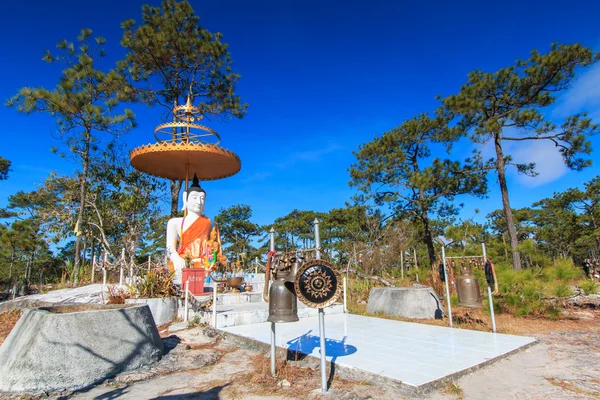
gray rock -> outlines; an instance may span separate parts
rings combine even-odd
[[[440,301],[433,289],[429,287],[407,288],[373,288],[370,293],[367,308],[367,312],[373,314],[382,312],[390,316],[395,316],[418,319],[425,319],[442,318],[443,312]]]
[[[60,306],[26,310],[5,341],[0,348],[0,392],[9,393],[37,393],[50,391],[71,390],[81,389],[102,381],[121,372],[150,366],[161,358],[163,353],[163,345],[148,306],[104,305],[62,305]]]

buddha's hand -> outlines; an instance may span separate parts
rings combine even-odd
[[[186,263],[185,261],[179,254],[176,253],[172,254],[170,258],[176,271],[181,271],[184,267],[185,269]]]

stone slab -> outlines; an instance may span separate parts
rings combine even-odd
[[[440,301],[433,289],[429,287],[391,288],[378,287],[371,289],[368,301],[367,312],[371,314],[375,314],[382,312],[387,315],[418,319],[440,319],[444,314]]]

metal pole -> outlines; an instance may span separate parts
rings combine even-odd
[[[217,329],[217,282],[213,280],[213,313],[212,317],[213,323],[213,328]]]
[[[324,309],[320,307],[318,311],[319,323],[320,349],[321,356],[320,360],[321,380],[322,392],[327,393],[326,361],[326,349],[325,332]],[[315,239],[316,259],[320,261],[321,255],[320,248],[321,246],[320,239],[319,220],[315,217],[314,225]]]
[[[91,284],[95,283],[94,282],[95,269],[96,263],[96,257],[95,255],[92,261],[91,281]]]
[[[492,323],[493,332],[496,333],[496,326],[494,309],[492,293],[491,289],[489,285],[487,285],[487,289],[489,302],[490,311]],[[486,258],[486,247],[484,242],[482,242],[482,248],[484,264],[485,264]],[[487,283],[487,278],[486,280],[486,285]]]
[[[189,279],[186,280],[185,289],[185,293],[184,316],[184,322],[188,322],[188,305],[189,285]]]
[[[270,353],[271,359],[271,374],[276,377],[276,329],[275,322],[271,322],[271,349]],[[275,251],[275,232],[274,228],[271,228],[270,233],[270,251],[273,252]],[[265,276],[265,280],[264,284],[268,287],[269,283],[266,279],[266,274]]]
[[[445,260],[445,247],[446,246],[442,245],[442,255],[443,259],[442,260],[444,273],[444,277],[446,293],[446,300],[447,302],[449,319],[451,328],[453,327],[452,314],[451,305],[451,301],[449,289],[448,275],[447,272]]]
[[[401,277],[403,280],[404,276],[404,251],[401,251],[401,255],[400,253],[401,259]]]
[[[123,264],[125,260],[125,249],[123,248],[121,253],[120,272],[120,278],[119,285],[122,286],[123,284]]]
[[[417,257],[416,248],[414,250],[414,262],[415,268],[418,268],[418,261]]]
[[[347,313],[347,280],[345,276],[343,278],[343,303],[344,309],[343,307],[344,313]]]

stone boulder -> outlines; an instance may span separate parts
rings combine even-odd
[[[22,316],[0,348],[0,393],[38,393],[43,392],[82,389],[100,382],[121,372],[149,366],[161,359],[163,352],[163,344],[156,327],[149,308],[144,305],[63,305],[59,306],[25,310]]]
[[[416,287],[408,288],[404,287],[400,288],[378,287],[371,290],[367,306],[367,313],[374,314],[382,312],[389,316],[395,316],[418,319],[440,319],[444,313],[439,299],[432,288],[428,287]]]

